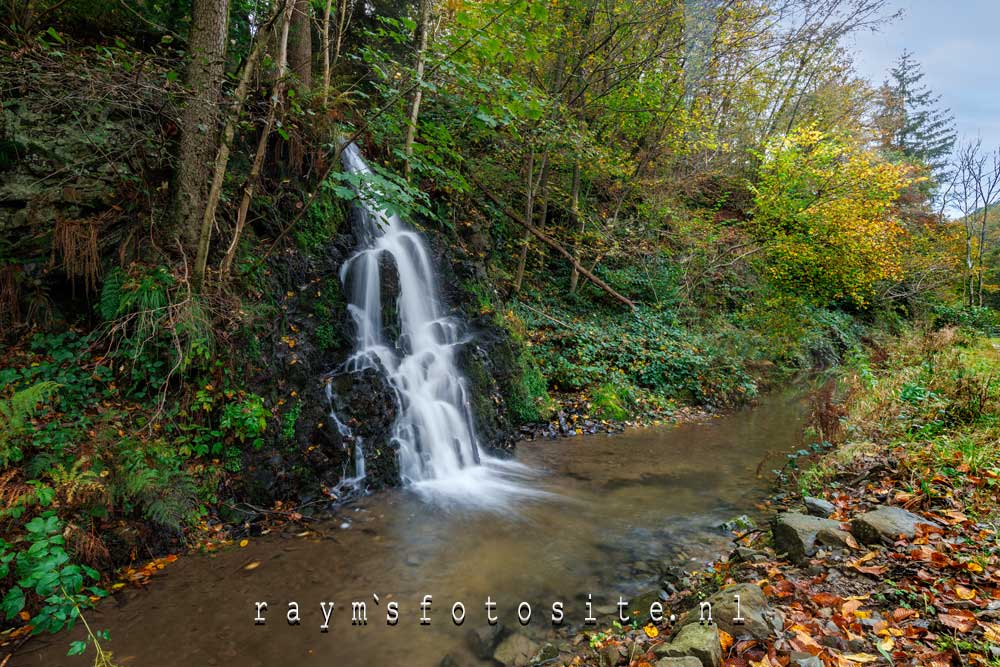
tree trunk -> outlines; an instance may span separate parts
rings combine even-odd
[[[310,90],[312,82],[312,50],[311,27],[309,8],[309,0],[294,0],[294,6],[288,41],[288,66],[299,82],[298,91],[304,93]]]
[[[221,194],[237,123],[248,93],[251,80],[262,56],[267,39],[266,34],[282,14],[285,33],[287,33],[287,21],[293,0],[284,0],[284,4],[275,8],[275,12],[258,33],[253,42],[250,53],[244,63],[242,72],[234,95],[233,107],[226,121],[221,142],[219,143],[210,186],[201,221],[193,276],[195,285],[200,288],[204,281],[212,232],[215,225],[215,215]]]
[[[422,95],[422,89],[425,61],[425,53],[427,48],[430,29],[432,0],[419,0],[419,13],[416,40],[416,52],[415,73],[417,86],[413,94],[404,146],[404,152],[406,160],[404,171],[405,178],[409,179],[411,168],[410,163],[419,115],[419,111]]]
[[[529,144],[525,183],[525,220],[532,224],[534,216],[533,208],[534,204],[534,146]],[[531,236],[531,231],[525,229],[521,245],[519,258],[513,288],[514,294],[519,294],[522,286]]]
[[[571,199],[571,216],[578,226],[577,237],[574,242],[573,251],[574,266],[571,273],[569,290],[573,294],[577,289],[579,278],[579,264],[581,253],[581,238],[584,231],[585,223],[579,207],[579,198],[580,182],[581,176],[579,163],[575,163],[573,169]]]
[[[290,14],[292,0],[287,0],[289,4],[279,28],[279,33],[275,63],[275,77],[267,119],[261,133],[249,176],[244,187],[233,236],[220,268],[220,280],[225,280],[228,276],[246,221],[256,184],[259,179],[267,149],[269,137],[274,126],[279,105],[281,104],[287,59],[287,49],[289,34]]]
[[[198,245],[201,225],[206,206],[218,141],[218,114],[220,89],[224,75],[228,21],[228,0],[194,0],[192,10],[192,22],[188,45],[189,59],[185,81],[189,96],[181,115],[180,139],[174,197],[174,215],[175,235],[184,250],[194,254]]]
[[[331,76],[330,45],[330,35],[332,0],[326,0],[325,8],[323,17],[322,36],[323,71],[322,88],[322,101],[324,110],[328,103],[328,99]]]

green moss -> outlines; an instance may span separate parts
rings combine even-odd
[[[599,386],[595,391],[591,400],[594,415],[601,419],[621,421],[627,419],[630,411],[625,407],[628,402],[627,392],[613,384],[607,383]]]
[[[321,191],[306,213],[293,230],[293,236],[297,246],[307,252],[315,252],[329,244],[347,218],[347,210],[343,202],[325,191]]]
[[[545,420],[551,415],[554,409],[554,404],[547,391],[547,381],[531,353],[523,349],[516,362],[519,370],[508,403],[513,414],[522,422],[536,422]]]

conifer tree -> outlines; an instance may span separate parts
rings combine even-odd
[[[940,95],[936,95],[922,83],[924,74],[919,64],[910,52],[904,52],[890,72],[890,78],[883,86],[877,123],[882,136],[882,146],[885,151],[910,160],[920,162],[927,166],[933,179],[939,183],[943,181],[947,171],[948,162],[956,137],[953,117],[949,109],[940,107]]]

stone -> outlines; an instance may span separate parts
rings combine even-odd
[[[537,644],[521,634],[515,634],[503,640],[493,653],[493,659],[507,667],[526,667],[531,664],[540,649]]]
[[[783,627],[784,620],[779,613],[771,609],[760,586],[748,583],[741,583],[724,588],[706,600],[711,606],[713,620],[721,629],[735,638],[752,638],[762,642],[770,636],[779,634]],[[681,626],[700,622],[700,606],[689,611],[680,621]],[[737,615],[737,608],[735,598],[739,594],[739,616],[745,620],[741,625],[734,622]]]
[[[628,603],[625,613],[631,619],[636,619],[643,624],[650,621],[650,606],[655,602],[660,601],[662,606],[663,600],[660,589],[652,589],[631,598],[625,598]],[[616,604],[611,613],[616,620],[618,619],[618,608]]]
[[[466,636],[467,644],[474,655],[479,658],[484,659],[488,659],[493,656],[495,650],[506,632],[503,623],[499,622],[494,625],[480,625],[469,630]]]
[[[702,663],[698,658],[691,656],[683,656],[681,657],[666,657],[662,658],[655,663],[655,667],[702,667]]]
[[[808,514],[822,518],[826,518],[832,515],[835,511],[835,506],[827,500],[815,497],[805,496],[803,499]]]
[[[681,628],[671,642],[658,645],[653,649],[654,653],[658,658],[671,657],[693,657],[698,659],[703,667],[717,667],[721,664],[722,655],[718,625],[714,624],[692,623]]]
[[[622,662],[623,657],[620,652],[618,646],[614,645],[610,645],[602,648],[599,653],[599,662],[602,667],[615,667]]]
[[[891,544],[900,538],[911,539],[915,536],[917,524],[927,524],[934,525],[934,522],[899,507],[882,506],[853,519],[851,523],[853,533],[860,541],[870,544],[880,542]]]
[[[836,538],[837,542],[846,543],[850,538],[849,534],[841,529],[839,522],[798,513],[786,512],[777,515],[772,524],[772,534],[776,550],[780,553],[785,553],[793,563],[802,564],[815,554],[820,531],[824,531],[824,541]],[[826,543],[820,540],[820,544]]]
[[[545,643],[533,659],[533,663],[540,663],[555,659],[559,654],[559,648],[551,643]]]
[[[817,656],[803,652],[792,652],[790,655],[789,667],[824,667],[822,660]]]
[[[535,655],[539,652],[540,648],[534,641],[522,634],[513,634],[500,642],[493,654],[493,659],[507,667],[526,667],[531,664]]]

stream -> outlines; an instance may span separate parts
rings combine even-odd
[[[411,490],[395,490],[364,497],[301,537],[269,535],[219,553],[184,556],[156,577],[148,590],[123,590],[86,614],[92,628],[110,630],[114,660],[122,666],[225,665],[396,665],[437,667],[449,653],[455,666],[497,664],[475,658],[466,641],[470,630],[487,627],[485,603],[489,595],[502,624],[541,642],[564,643],[584,625],[588,593],[601,629],[616,617],[618,599],[656,588],[664,570],[696,569],[731,549],[731,537],[718,524],[742,514],[760,518],[755,505],[767,496],[768,481],[756,475],[758,467],[768,473],[799,445],[804,413],[800,391],[766,396],[757,406],[698,423],[630,430],[623,434],[520,443],[516,459],[538,474],[525,483],[548,493],[520,498],[503,512],[445,509]],[[71,632],[32,641],[9,665],[87,665],[94,656],[65,657],[68,642],[84,635],[79,623]],[[368,625],[352,625],[352,601],[366,601]],[[550,615],[555,601],[564,602],[565,620],[562,629],[553,629]],[[299,602],[301,623],[290,626],[285,617],[289,601]],[[454,602],[465,604],[464,625],[456,627],[451,616]],[[533,613],[527,626],[518,624],[519,603],[528,602]],[[325,618],[320,602],[335,602],[327,633],[320,630]],[[267,601],[266,624],[255,624],[255,602]],[[427,614],[431,624],[420,624],[422,598],[433,595]],[[398,603],[398,624],[386,624],[390,602]]]

